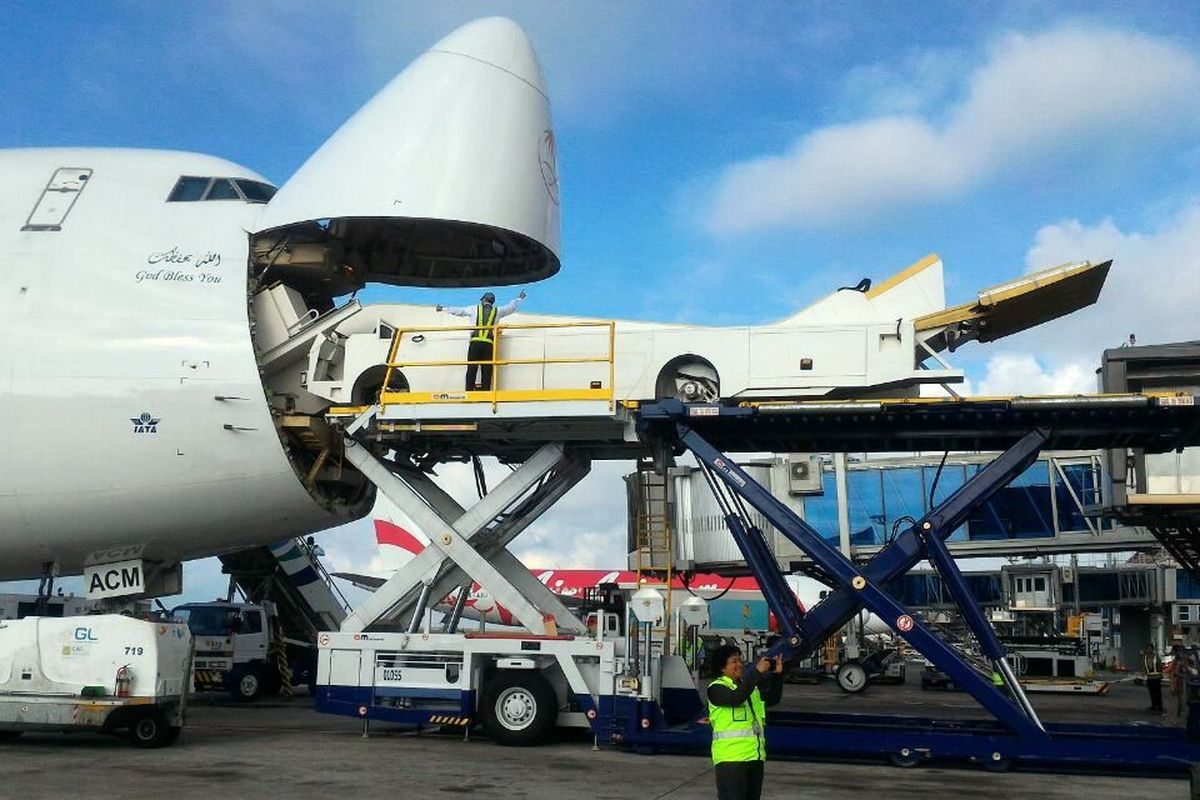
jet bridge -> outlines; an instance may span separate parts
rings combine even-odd
[[[436,485],[419,457],[430,449],[424,437],[461,437],[462,429],[435,427],[392,432],[370,424],[370,409],[346,427],[345,458],[433,535],[433,545],[385,584],[334,633],[322,638],[317,708],[326,712],[421,725],[472,725],[481,718],[499,739],[530,744],[552,724],[587,726],[599,740],[642,749],[703,749],[711,738],[696,687],[663,635],[630,616],[621,637],[604,624],[592,630],[528,573],[506,547],[585,475],[591,459],[653,454],[661,468],[686,451],[697,458],[737,543],[780,624],[781,637],[770,651],[791,658],[809,654],[863,608],[872,611],[975,698],[992,719],[955,721],[908,717],[771,713],[767,745],[774,753],[887,757],[904,766],[935,759],[966,760],[1001,769],[1015,762],[1041,766],[1174,769],[1200,762],[1200,727],[1194,719],[1186,729],[1043,723],[1005,660],[1003,648],[946,548],[945,539],[973,511],[1025,470],[1043,450],[1136,446],[1151,454],[1200,443],[1200,408],[1177,393],[1057,397],[704,404],[667,400],[628,407],[637,436],[599,442],[544,443],[470,510],[463,508]],[[1001,454],[863,564],[854,564],[738,466],[730,453],[773,451],[905,451],[920,449],[995,450]],[[888,585],[925,560],[934,565],[991,665],[1005,680],[998,688],[888,591]],[[819,604],[801,613],[749,511],[753,509],[813,560],[835,589]],[[459,633],[460,608],[434,630],[424,611],[434,602],[476,581],[513,613],[514,623],[525,630],[505,634]],[[512,439],[503,439],[491,453],[512,458]],[[489,439],[476,436],[470,447],[488,453]],[[545,724],[538,709],[548,704],[557,710]]]

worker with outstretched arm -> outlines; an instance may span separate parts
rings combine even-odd
[[[478,390],[490,390],[492,386],[492,364],[496,335],[495,325],[500,320],[514,313],[522,300],[526,299],[526,293],[522,290],[518,296],[502,307],[496,308],[495,303],[496,299],[493,292],[486,292],[476,306],[460,307],[437,305],[436,310],[457,316],[469,318],[474,317],[476,328],[471,331],[471,337],[468,348],[465,387],[467,391]]]
[[[709,720],[713,731],[712,752],[718,800],[758,800],[761,794],[764,776],[766,707],[778,703],[782,689],[783,659],[778,655],[774,661],[762,657],[746,675],[740,650],[734,645],[726,645],[714,650],[711,665],[716,678],[708,685]]]

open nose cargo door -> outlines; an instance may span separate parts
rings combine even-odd
[[[427,50],[350,119],[288,180],[268,204],[252,239],[254,267],[265,283],[282,281],[310,298],[338,296],[372,282],[428,287],[497,286],[529,282],[551,276],[559,270],[559,194],[555,139],[541,67],[527,37],[513,21],[492,17],[463,26]]]

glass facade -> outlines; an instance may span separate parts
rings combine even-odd
[[[1089,504],[1096,499],[1098,473],[1091,462],[1063,464],[1062,468],[1070,488],[1056,469],[1045,460],[1039,460],[970,516],[967,522],[950,536],[951,542],[1052,538],[1060,533],[1089,531],[1080,503]],[[947,464],[937,478],[937,465],[890,466],[850,469],[848,478],[851,543],[858,546],[885,545],[891,538],[929,510],[931,492],[935,505],[945,500],[983,468],[980,464]],[[805,518],[826,540],[837,543],[838,535],[836,480],[832,471],[823,474],[824,495],[805,498]]]
[[[1187,569],[1178,569],[1176,572],[1176,596],[1180,599],[1200,599],[1200,574]]]
[[[887,591],[900,603],[908,607],[925,608],[953,606],[953,601],[940,575],[933,573],[909,573],[886,585]],[[964,577],[973,597],[983,606],[1000,606],[1004,604],[1004,593],[1001,573],[967,573]]]

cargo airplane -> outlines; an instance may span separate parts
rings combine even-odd
[[[467,333],[430,307],[359,304],[353,293],[369,284],[449,288],[525,285],[560,271],[558,151],[543,72],[524,32],[510,20],[491,18],[469,23],[432,46],[358,111],[279,188],[253,170],[217,157],[174,151],[84,148],[0,150],[0,335],[5,345],[0,393],[5,423],[0,431],[0,581],[83,573],[91,597],[167,595],[181,590],[181,562],[322,530],[369,514],[375,488],[340,457],[343,440],[337,408],[361,409],[392,392],[391,419],[479,421],[478,433],[425,451],[426,464],[489,446],[484,423],[551,420],[547,435],[589,433],[614,447],[596,457],[630,457],[621,428],[582,424],[607,419],[624,424],[638,402],[667,396],[693,400],[913,394],[925,383],[962,380],[937,354],[971,340],[990,341],[1094,302],[1109,264],[1071,263],[991,289],[962,305],[946,306],[940,259],[931,255],[888,279],[839,290],[785,320],[762,326],[711,327],[519,314],[505,320],[496,392],[462,392],[462,361]]]

